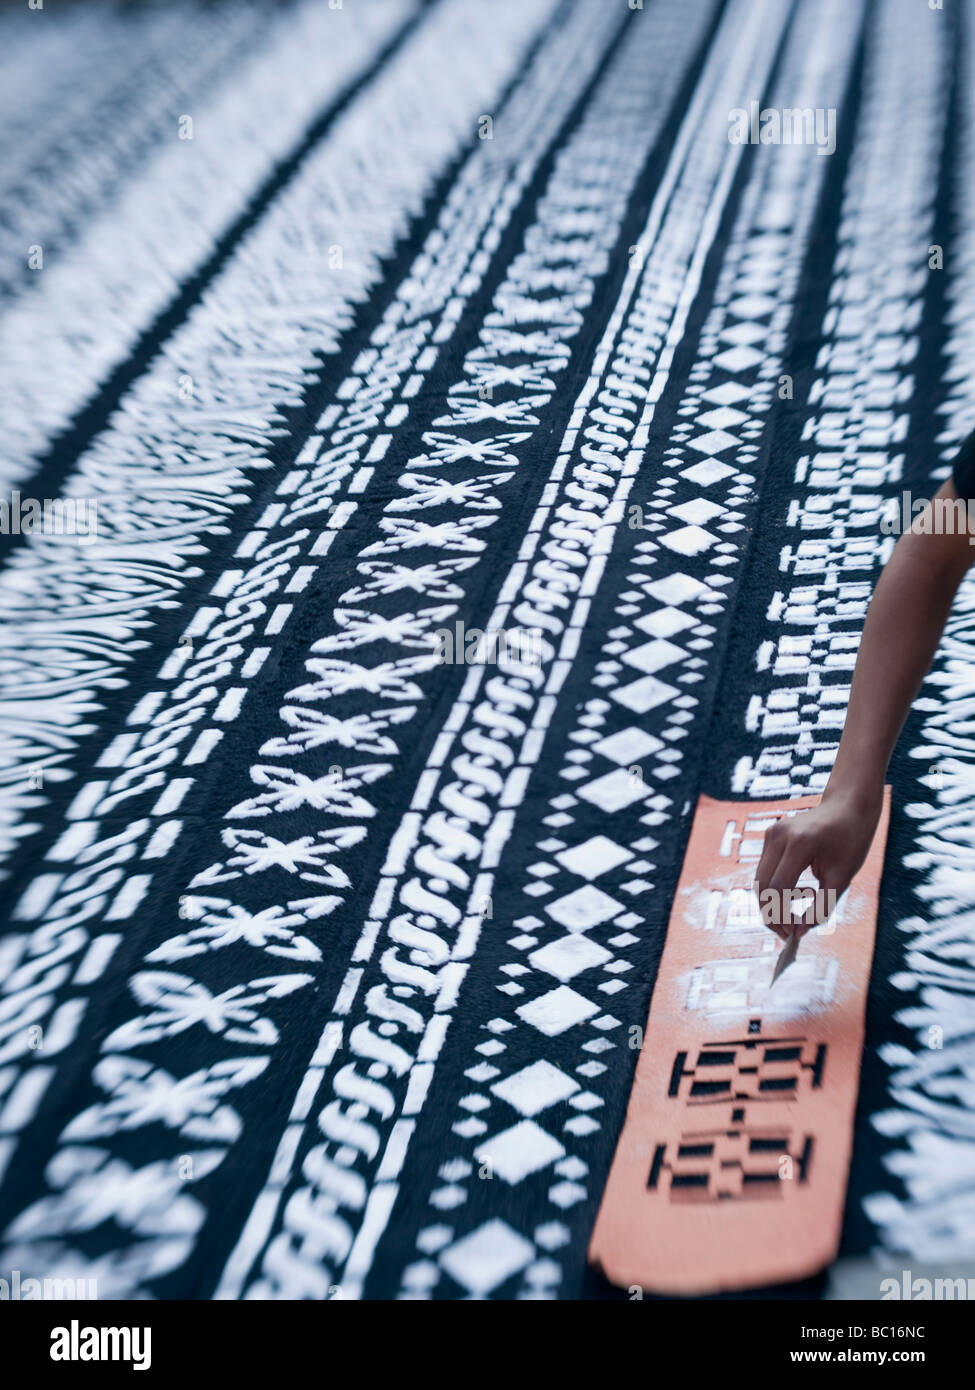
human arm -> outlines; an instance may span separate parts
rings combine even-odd
[[[842,894],[866,857],[881,813],[886,766],[909,710],[935,653],[958,586],[975,559],[975,539],[963,527],[950,534],[924,534],[929,527],[923,515],[899,539],[881,575],[868,610],[856,662],[846,720],[834,765],[820,803],[809,811],[779,821],[767,833],[757,873],[757,891],[776,890],[762,914],[766,922],[784,941],[791,933],[790,923],[774,905],[809,866],[823,890]],[[958,500],[953,482],[946,482],[935,497]],[[812,919],[800,929],[800,933],[817,924]]]

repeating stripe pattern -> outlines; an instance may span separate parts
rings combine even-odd
[[[890,497],[933,487],[972,421],[972,10],[931,11],[906,0],[697,0],[688,8],[575,0],[401,0],[111,7],[84,0],[58,18],[2,14],[5,221],[0,249],[0,393],[7,425],[3,489],[94,506],[98,533],[5,536],[0,581],[0,818],[6,917],[0,941],[0,1265],[98,1280],[100,1297],[293,1298],[566,1298],[612,1294],[585,1270],[585,1248],[619,1129],[696,795],[769,798],[820,791],[836,750],[865,603],[892,543],[878,524]],[[967,1014],[972,965],[970,672],[975,591],[967,582],[899,753],[843,1250],[961,1260],[975,1241],[974,1080]],[[748,106],[833,113],[836,145],[733,142],[731,115]],[[48,68],[60,85],[24,120],[25,75]],[[468,633],[529,634],[530,649],[508,643],[464,661]]]

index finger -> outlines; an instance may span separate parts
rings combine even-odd
[[[798,926],[802,926],[802,919],[796,918],[793,914],[790,900],[787,922],[783,920],[786,915],[782,910],[784,894],[795,889],[799,877],[810,864],[811,856],[806,845],[799,841],[792,840],[786,847],[769,882],[769,888],[775,895],[771,904],[772,911],[778,910],[778,921],[786,930],[786,938]]]

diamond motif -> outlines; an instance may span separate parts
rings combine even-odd
[[[628,652],[623,659],[629,665],[648,673],[653,673],[685,657],[687,653],[680,647],[663,639],[658,638],[644,644]]]
[[[748,416],[744,412],[724,405],[711,410],[699,416],[699,423],[717,429],[723,429],[728,426],[735,426],[747,420]]]
[[[698,524],[706,523],[725,512],[724,508],[715,503],[703,498],[696,498],[668,509],[670,514],[687,523]]]
[[[496,1218],[489,1221],[451,1246],[439,1256],[440,1263],[453,1280],[473,1294],[485,1295],[529,1264],[534,1258],[534,1247],[504,1222]]]
[[[633,626],[658,638],[670,637],[689,626],[693,626],[696,620],[678,608],[667,606],[637,620]]]
[[[566,1099],[579,1089],[578,1082],[545,1060],[538,1060],[490,1088],[494,1094],[511,1105],[524,1116],[531,1117],[552,1105]]]
[[[560,1207],[565,1209],[577,1203],[586,1197],[586,1189],[579,1184],[566,1181],[554,1186],[549,1192],[549,1199]]]
[[[647,585],[647,593],[662,603],[669,605],[678,605],[710,594],[708,587],[692,577],[682,573],[675,573]]]
[[[718,354],[714,359],[714,363],[723,369],[732,372],[740,372],[748,370],[762,362],[762,354],[749,347],[739,346]]]
[[[639,680],[612,692],[613,698],[623,705],[637,713],[643,714],[675,696],[679,693],[675,687],[661,681],[653,675],[648,675]],[[583,788],[579,794],[591,800],[597,799],[586,794],[596,784],[589,784],[589,788]]]
[[[529,958],[536,967],[565,982],[586,970],[612,959],[612,954],[579,932],[549,944],[532,954]]]
[[[546,909],[550,916],[571,932],[583,932],[616,916],[621,910],[621,904],[600,889],[591,884],[586,884],[552,902]]]
[[[775,302],[770,296],[757,293],[753,293],[733,300],[728,307],[730,312],[737,317],[762,317],[771,313],[776,306]]]
[[[434,1225],[419,1232],[417,1239],[417,1248],[427,1254],[434,1253],[445,1245],[449,1243],[452,1233],[452,1228],[442,1225]]]
[[[704,393],[703,399],[721,405],[725,405],[744,400],[751,395],[749,389],[734,382],[726,382]]]
[[[693,440],[689,441],[689,446],[698,452],[709,455],[719,453],[740,443],[737,437],[728,432],[721,430],[711,430]]]
[[[683,555],[697,555],[708,549],[717,542],[717,538],[700,526],[692,525],[661,535],[661,542],[669,548],[678,552]]]
[[[581,844],[556,855],[557,861],[570,871],[586,879],[591,880],[631,859],[634,855],[603,835],[596,835]]]
[[[548,1222],[538,1227],[534,1234],[536,1242],[545,1249],[552,1250],[562,1247],[570,1241],[570,1234],[564,1225],[558,1222]]]
[[[768,331],[767,326],[760,326],[746,321],[742,321],[723,330],[721,334],[722,339],[740,345],[754,344],[766,337]]]
[[[438,1189],[432,1192],[430,1198],[430,1204],[440,1210],[449,1211],[465,1203],[467,1195],[463,1188],[456,1186],[451,1186]]]
[[[562,1157],[566,1151],[562,1145],[532,1120],[525,1119],[480,1145],[474,1155],[478,1162],[489,1165],[490,1170],[512,1185]]]
[[[577,1115],[564,1125],[565,1130],[579,1137],[583,1137],[596,1131],[600,1128],[599,1124],[588,1115]]]
[[[727,477],[735,472],[734,468],[716,459],[709,457],[683,470],[680,475],[700,486],[708,486]]]
[[[599,807],[607,813],[612,813],[647,796],[648,789],[639,776],[632,775],[627,768],[620,767],[589,783],[580,789],[580,796]],[[647,676],[643,680],[655,682],[655,677]],[[624,686],[624,691],[632,689]],[[634,684],[641,685],[641,681]]]
[[[661,740],[635,726],[630,726],[594,744],[595,751],[621,766],[633,766],[649,755],[656,752],[664,746]]]
[[[598,1007],[572,989],[563,985],[520,1007],[516,1012],[523,1021],[548,1036],[557,1036],[598,1013]]]

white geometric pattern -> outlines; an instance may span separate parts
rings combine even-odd
[[[500,1219],[492,1219],[441,1253],[439,1257],[440,1263],[453,1280],[475,1295],[483,1296],[490,1293],[500,1284],[525,1267],[534,1257],[534,1247]]]
[[[632,852],[623,848],[604,835],[597,835],[570,849],[563,850],[555,855],[556,861],[571,872],[589,880],[618,867],[633,857]],[[645,745],[645,751],[652,751],[661,745],[656,739]],[[601,750],[607,756],[614,756],[604,746]],[[611,741],[605,739],[604,744]]]
[[[528,959],[535,967],[553,975],[563,982],[567,982],[582,972],[612,960],[612,954],[585,936],[578,934],[567,936],[550,943],[531,954]]]
[[[547,905],[546,912],[571,932],[582,932],[612,919],[622,910],[622,905],[600,889],[588,883]]]
[[[483,1143],[474,1151],[476,1160],[485,1165],[509,1184],[517,1183],[528,1175],[552,1163],[565,1153],[564,1147],[532,1120],[526,1119]]]
[[[491,1088],[493,1093],[513,1106],[524,1116],[531,1117],[552,1105],[566,1099],[579,1089],[579,1084],[568,1075],[544,1060],[539,1060],[522,1069]]]
[[[185,64],[161,7],[122,7],[161,44],[144,72],[121,71],[91,105],[91,74],[14,120],[1,174],[19,233],[0,257],[0,359],[10,357],[13,469],[44,459],[43,483],[100,504],[97,543],[24,536],[0,570],[0,604],[9,626],[0,686],[9,726],[0,791],[0,854],[10,862],[13,924],[0,951],[0,1095],[9,1192],[23,1194],[0,1263],[34,1269],[55,1258],[122,1299],[199,1286],[220,1298],[560,1298],[577,1290],[592,1216],[621,1113],[696,794],[775,796],[820,789],[836,750],[863,611],[889,543],[876,530],[877,507],[926,466],[915,443],[930,417],[944,422],[935,480],[975,418],[972,318],[975,204],[960,154],[975,149],[968,15],[932,22],[912,0],[803,0],[624,7],[497,0],[488,15],[465,0],[392,0],[357,21],[300,0],[288,21],[224,0],[227,25],[192,17]],[[911,852],[920,895],[895,937],[898,1038],[867,1059],[879,1157],[866,1210],[888,1249],[931,1256],[970,1238],[971,1146],[962,1100],[975,1083],[965,1045],[970,948],[970,585],[927,685],[905,813],[924,830]],[[745,90],[841,113],[842,155],[822,161],[807,147],[746,152],[714,134]],[[687,1005],[716,1019],[761,987],[748,965],[717,959],[688,972]],[[178,71],[204,98],[197,147],[176,147],[160,96]],[[517,627],[537,648],[468,657],[464,633]],[[48,273],[24,279],[33,227],[51,230]],[[158,256],[156,188],[178,234],[172,258]],[[950,240],[943,276],[925,272],[927,242]],[[838,979],[795,967],[825,1007]],[[343,23],[350,42],[317,58],[313,42]],[[94,127],[126,132],[117,171]],[[288,87],[281,61],[290,54],[309,81]],[[437,653],[444,630],[456,636],[455,663]],[[83,33],[88,0],[62,22]]]
[[[567,986],[561,986],[516,1009],[517,1015],[525,1022],[547,1036],[556,1036],[575,1026],[598,1012],[597,1007],[581,995]]]

